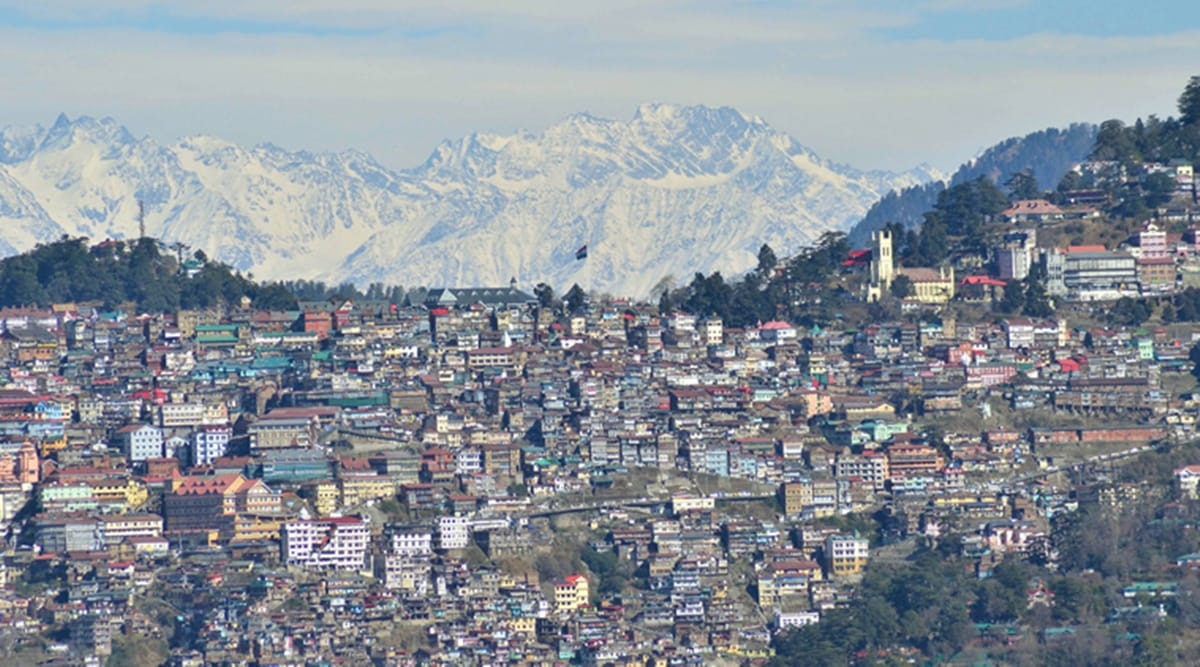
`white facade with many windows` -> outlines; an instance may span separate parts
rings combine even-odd
[[[452,516],[440,517],[438,525],[439,545],[440,549],[465,549],[470,543],[471,531],[469,521],[466,517]]]
[[[204,422],[206,411],[204,403],[169,403],[159,406],[159,419],[161,428],[173,428],[194,426]]]
[[[191,456],[193,465],[209,465],[216,459],[225,455],[232,435],[232,429],[227,426],[202,426],[191,434]]]
[[[163,457],[163,432],[157,427],[147,424],[134,424],[119,429],[114,435],[114,444],[119,446],[131,462],[138,462],[153,458]]]
[[[422,531],[397,531],[392,533],[391,548],[392,553],[404,556],[427,556],[432,554],[433,546],[432,532]]]
[[[363,570],[366,564],[366,556],[370,540],[369,526],[364,520],[354,517],[338,517],[319,520],[301,520],[284,524],[281,533],[282,560],[288,565],[317,569],[334,569]]]

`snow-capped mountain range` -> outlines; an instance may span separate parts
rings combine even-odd
[[[54,125],[0,129],[0,254],[13,254],[65,235],[130,239],[138,234],[138,200],[144,201],[146,234],[199,249],[261,279],[313,279],[422,286],[489,286],[546,282],[563,292],[575,281],[586,289],[642,297],[665,275],[685,284],[696,271],[733,273],[753,267],[758,247],[768,242],[781,256],[816,239],[826,230],[846,230],[888,191],[943,177],[927,165],[904,173],[860,171],[823,160],[791,137],[731,108],[642,105],[630,121],[607,120],[584,114],[572,116],[540,133],[476,134],[440,144],[422,166],[393,172],[362,152],[321,153],[293,152],[268,144],[248,148],[207,136],[188,137],[168,145],[136,137],[114,120],[59,116]],[[575,260],[576,248],[588,245],[588,259]]]

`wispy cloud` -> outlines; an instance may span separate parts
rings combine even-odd
[[[265,141],[318,149],[362,147],[394,166],[416,165],[440,139],[478,130],[538,129],[576,110],[626,118],[641,101],[726,104],[763,117],[831,158],[865,167],[902,167],[925,159],[947,167],[999,138],[1068,121],[1171,112],[1174,98],[1200,58],[1200,34],[1183,20],[1155,33],[1110,34],[1074,28],[1070,21],[1023,23],[1039,3],[987,0],[985,9],[957,0],[937,0],[910,7],[883,1],[719,2],[712,0],[610,0],[603,3],[361,0],[323,1],[74,0],[34,3],[0,0],[0,88],[8,114],[0,123],[48,120],[56,112],[109,114],[162,140],[202,131],[244,142]],[[970,21],[1006,23],[1005,30],[981,28]]]

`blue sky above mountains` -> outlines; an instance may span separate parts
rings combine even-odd
[[[1002,138],[1068,122],[1171,112],[1187,77],[1200,71],[1200,15],[1189,2],[1166,0],[1144,10],[1135,3],[1089,3],[1073,0],[808,1],[608,0],[604,2],[327,0],[171,0],[60,0],[44,3],[0,0],[0,90],[6,102],[2,123],[50,123],[58,112],[113,116],[138,133],[166,140],[203,132],[247,143],[269,141],[293,148],[368,150],[393,168],[421,162],[439,140],[476,131],[538,130],[576,111],[627,119],[641,102],[732,105],[796,136],[824,156],[865,168],[905,168],[923,160],[947,168]]]

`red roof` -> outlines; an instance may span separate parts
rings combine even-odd
[[[871,250],[867,249],[859,249],[850,251],[847,259],[842,262],[842,266],[854,266],[863,265],[869,263],[871,256]]]
[[[789,323],[782,321],[774,320],[776,321],[770,321],[764,324],[760,328],[760,330],[779,330],[790,329],[793,327]]]
[[[963,278],[960,284],[965,285],[978,285],[1003,287],[1007,285],[1006,281],[983,275],[971,275]]]
[[[166,393],[163,389],[157,389],[133,392],[132,398],[145,400],[164,401],[166,398]]]

